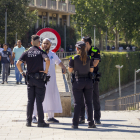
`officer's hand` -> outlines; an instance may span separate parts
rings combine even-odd
[[[66,72],[66,67],[65,66],[61,69],[63,70],[63,74],[67,73]]]
[[[49,72],[47,71],[39,71],[46,74]]]

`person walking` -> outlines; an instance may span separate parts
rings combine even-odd
[[[53,123],[59,123],[59,120],[55,119],[54,117],[54,113],[62,113],[62,108],[60,96],[57,85],[56,78],[55,65],[57,65],[61,67],[63,71],[63,74],[67,73],[66,72],[66,68],[58,57],[54,52],[50,51],[51,45],[52,44],[50,39],[49,38],[45,38],[43,41],[42,45],[42,49],[48,54],[50,61],[50,66],[48,72],[48,73],[50,76],[50,81],[47,83],[46,88],[45,97],[43,103],[43,107],[44,113],[48,113],[48,117],[47,121]],[[36,103],[35,101],[34,107],[33,118],[32,122],[35,123],[37,123],[37,117],[36,119],[37,113]],[[45,64],[46,65],[44,62],[44,68],[46,67]]]
[[[93,73],[97,75],[98,73],[99,68],[98,67],[99,62],[101,61],[100,52],[98,48],[94,47],[91,46],[92,42],[91,37],[84,37],[84,41],[86,45],[86,49],[87,53],[91,58],[93,61],[94,69]],[[99,82],[97,78],[96,77],[93,85],[93,100],[92,98],[93,102],[94,112],[94,116],[95,124],[101,124],[100,120],[101,116],[101,112],[99,96]],[[81,110],[81,112],[79,122],[81,124],[85,123],[85,110],[84,99],[82,98],[83,99],[82,103],[83,103]]]
[[[88,128],[94,128],[96,127],[93,120],[93,111],[92,104],[93,88],[92,79],[90,75],[91,71],[92,73],[94,68],[93,63],[93,62],[87,54],[85,50],[85,43],[82,41],[80,41],[76,43],[76,45],[77,55],[73,57],[70,57],[69,64],[69,69],[68,67],[69,72],[74,72],[74,79],[72,83],[72,88],[74,99],[74,114],[72,128],[74,129],[78,129],[79,122],[79,118],[81,110],[82,100],[80,100],[84,97],[85,98],[85,102],[87,107],[88,119]]]
[[[7,50],[8,46],[5,44],[3,44],[3,49],[0,53],[0,59],[2,67],[2,83],[0,84],[4,84],[4,82],[8,83],[8,76],[9,74],[8,73],[10,65],[10,61],[12,63],[11,53],[8,51]]]
[[[22,44],[20,39],[19,41],[18,39],[17,44],[17,45],[18,46],[14,47],[12,56],[13,56],[15,67],[15,72],[16,76],[15,74],[16,78],[16,84],[22,84],[22,76],[19,71],[16,65],[16,64],[18,60],[21,56],[25,50],[25,48],[20,44]],[[22,66],[22,70],[24,66],[23,62],[21,66]]]
[[[32,117],[34,105],[35,98],[37,103],[38,119],[38,127],[49,127],[49,124],[45,123],[44,120],[44,115],[42,103],[44,99],[45,95],[45,89],[46,91],[45,85],[45,81],[43,80],[47,78],[46,75],[48,73],[48,69],[50,64],[50,61],[47,54],[39,48],[40,44],[40,40],[39,42],[40,37],[37,35],[32,35],[32,37],[31,39],[33,47],[31,47],[28,51],[24,52],[17,62],[17,67],[21,75],[22,74],[25,78],[26,76],[27,82],[28,101],[27,108],[27,121],[26,125],[27,127],[31,127]],[[25,62],[26,62],[27,66],[27,71],[25,76],[25,73],[23,71],[21,64]],[[43,69],[43,59],[46,63],[46,65],[45,72]],[[45,77],[45,78],[42,77],[46,76]]]

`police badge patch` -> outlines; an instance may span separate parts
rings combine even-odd
[[[91,53],[91,56],[94,56],[94,53]]]

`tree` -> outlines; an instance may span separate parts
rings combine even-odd
[[[4,43],[5,33],[5,10],[7,9],[7,41],[10,45],[15,39],[15,35],[17,31],[18,37],[18,39],[21,39],[26,34],[30,27],[30,25],[36,24],[35,23],[37,19],[37,11],[32,11],[34,12],[29,11],[29,10],[28,6],[29,2],[28,0],[1,0],[0,3],[0,20],[0,42]]]

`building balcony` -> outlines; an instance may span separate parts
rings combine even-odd
[[[35,9],[49,10],[53,10],[55,13],[55,11],[57,12],[61,12],[66,13],[70,15],[71,14],[75,14],[75,5],[72,5],[68,3],[58,1],[48,0],[31,0],[30,4],[29,5],[30,8],[34,9],[37,8]]]

